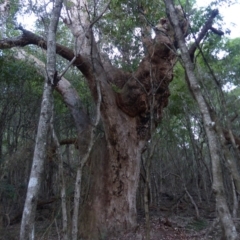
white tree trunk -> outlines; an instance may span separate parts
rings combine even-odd
[[[197,102],[203,118],[204,126],[208,140],[209,149],[212,162],[213,182],[213,189],[216,195],[216,206],[219,217],[224,230],[225,237],[229,240],[233,240],[238,239],[238,235],[234,224],[227,204],[225,195],[223,182],[221,168],[220,157],[218,152],[217,137],[216,133],[213,128],[214,124],[211,119],[209,110],[206,102],[203,96],[197,79],[194,72],[194,66],[191,60],[188,49],[187,49],[182,31],[180,27],[179,20],[174,7],[172,0],[165,0],[166,7],[171,23],[172,23],[178,44],[181,51],[181,55],[185,69],[188,78],[190,83],[190,87],[194,95]]]
[[[80,99],[75,89],[71,85],[63,76],[58,83],[56,89],[62,96],[66,104],[69,108],[74,118],[77,130],[79,136],[84,136],[85,140],[79,143],[82,146],[79,146],[80,151],[88,149],[85,145],[93,138],[88,136],[93,133],[93,130],[95,129],[89,130],[89,120],[82,107]],[[62,162],[62,157],[59,148],[58,150],[58,157],[60,161],[59,170],[61,181],[61,191],[62,209],[63,239],[68,240],[69,238],[69,230],[68,228],[69,224],[69,220],[67,216],[66,196]],[[81,191],[81,172],[85,162],[84,158],[87,160],[86,154],[80,161],[82,165],[78,168],[75,186],[75,198],[73,223],[72,230],[72,234],[77,237],[78,231],[78,220],[77,216],[79,215],[78,211],[79,207],[79,202]],[[33,56],[28,54],[23,50],[19,50],[17,55],[17,59],[29,59],[33,61],[33,63],[40,74],[43,75],[45,71],[44,64],[40,60]],[[57,147],[60,148],[56,134],[52,133],[53,135],[54,141]],[[100,110],[98,110],[95,125],[99,121],[100,115]],[[51,130],[54,131],[53,125]],[[92,148],[90,144],[90,149]],[[90,130],[90,134],[88,133]],[[96,108],[99,109],[99,107]]]
[[[26,199],[24,207],[20,233],[20,240],[34,239],[34,223],[37,203],[38,195],[41,183],[41,176],[43,172],[44,166],[44,161],[46,157],[46,151],[47,139],[49,131],[50,121],[52,114],[52,106],[53,102],[52,89],[52,84],[54,80],[56,59],[56,32],[58,21],[60,15],[62,4],[62,0],[57,0],[54,7],[49,28],[48,40],[47,59],[47,70],[44,87],[43,96],[37,134],[32,167],[28,187]]]

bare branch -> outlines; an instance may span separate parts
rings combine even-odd
[[[93,20],[93,23],[92,21],[89,27],[90,28],[92,28],[95,23],[101,19],[103,15],[106,11],[109,6],[109,5],[111,1],[111,0],[106,4],[106,5],[104,9],[101,13],[97,18]]]
[[[71,61],[63,72],[58,76],[60,80],[61,78],[61,77],[65,76],[64,75],[70,67],[72,64],[73,66],[74,61],[76,60],[76,56],[74,56],[74,57]]]
[[[9,38],[0,40],[0,49],[9,49],[15,47],[23,47],[29,45],[34,45],[42,48],[46,50],[47,48],[47,43],[45,39],[43,37],[39,36],[32,32],[25,29],[24,30],[21,26],[17,28],[22,31],[22,35],[14,38]],[[91,77],[91,73],[89,65],[89,59],[85,58],[79,54],[76,58],[73,65],[77,67],[83,74],[86,78],[90,79]],[[60,44],[56,44],[56,53],[63,57],[64,58],[69,61],[71,61],[74,59],[75,55],[73,51],[67,47],[64,46]]]

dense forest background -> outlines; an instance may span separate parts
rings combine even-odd
[[[220,239],[222,234],[216,207],[215,193],[212,187],[213,182],[212,163],[209,149],[209,145],[200,110],[187,80],[183,62],[178,51],[179,57],[173,67],[173,78],[169,86],[170,90],[168,105],[164,108],[161,118],[156,124],[141,156],[140,171],[136,196],[138,227],[134,232],[122,232],[122,239],[195,239]],[[40,114],[44,81],[43,67],[36,60],[46,63],[46,52],[38,46],[31,45],[8,49],[0,44],[0,202],[0,239],[19,239],[19,232],[32,164]],[[240,157],[240,111],[239,106],[240,82],[240,38],[230,39],[220,13],[214,20],[217,27],[224,35],[209,30],[196,49],[193,60],[195,67],[194,72],[197,77],[202,94],[210,110],[214,131],[218,134],[217,143],[221,166],[222,177],[227,205],[238,230],[239,225]],[[59,92],[53,91],[54,106],[52,123],[59,142],[58,147],[49,129],[46,145],[47,151],[36,208],[35,225],[36,239],[62,239],[62,198],[61,191],[64,186],[66,193],[65,199],[68,219],[72,218],[75,189],[75,184],[80,158],[77,132],[74,117]],[[110,1],[108,8],[101,18],[97,19],[98,11],[105,7],[105,1],[89,1],[89,11],[94,12],[91,19],[96,19],[94,32],[97,44],[109,56],[112,65],[129,72],[135,71],[144,55],[138,26],[142,20],[139,16],[139,4],[135,1]],[[1,13],[1,39],[17,38],[22,31],[16,19],[16,14],[27,14],[31,11],[37,15],[35,34],[47,37],[48,25],[51,19],[51,4],[39,4],[29,1],[4,1],[8,3],[7,11]],[[91,152],[82,171],[80,206],[80,214],[86,211],[96,181],[94,176],[99,167],[97,158],[102,156],[101,150],[105,142],[105,124],[100,120],[94,127]],[[190,47],[197,38],[200,30],[213,10],[225,1],[214,1],[206,8],[196,9],[193,1],[176,1],[176,5],[181,5],[189,22],[186,44]],[[64,78],[68,80],[81,98],[82,107],[89,118],[94,122],[98,111],[98,106],[91,93],[86,79],[73,64],[68,68]],[[157,24],[159,19],[166,16],[164,3],[160,1],[141,1],[144,8],[144,22],[151,28]],[[60,19],[56,36],[57,42],[70,48],[74,48],[74,40],[69,33],[66,23]],[[69,62],[57,55],[56,67],[60,73]],[[116,94],[120,91],[119,86],[111,85]],[[70,1],[66,1],[66,9],[71,6]],[[99,239],[112,239],[107,237],[99,236]],[[79,228],[85,224],[80,220]],[[150,223],[146,222],[150,215]],[[156,34],[151,30],[152,37]]]

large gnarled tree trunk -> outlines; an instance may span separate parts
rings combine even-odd
[[[69,19],[64,19],[70,28],[75,39],[76,45],[73,51],[63,46],[57,44],[55,52],[70,61],[75,58],[74,64],[82,73],[87,81],[94,100],[97,102],[97,82],[100,83],[100,87],[102,99],[101,104],[101,117],[105,134],[104,139],[94,149],[91,159],[93,164],[92,183],[89,196],[84,208],[84,212],[81,216],[80,232],[84,239],[95,239],[104,238],[109,239],[110,235],[133,229],[136,225],[136,193],[139,176],[141,155],[146,143],[149,139],[153,126],[150,127],[150,121],[156,123],[161,120],[163,108],[168,104],[169,91],[168,86],[173,77],[173,68],[176,58],[174,51],[174,33],[166,17],[161,19],[154,40],[149,33],[143,36],[143,44],[146,50],[143,58],[135,72],[129,73],[115,67],[106,58],[97,47],[92,30],[94,22],[90,24],[87,13],[87,1],[73,0],[67,5]],[[74,117],[78,133],[80,151],[81,155],[87,151],[84,136],[88,136],[88,125],[89,121],[85,115],[81,113],[82,109],[78,112],[76,106],[72,105],[70,95],[74,92],[69,90],[67,82],[59,81],[58,89],[64,99],[68,101],[68,105]],[[22,28],[23,35],[16,38],[0,40],[0,49],[33,44],[46,49],[47,45],[44,39]],[[117,86],[118,92],[114,91]],[[103,15],[104,11],[97,19]]]
[[[93,161],[98,161],[98,166],[95,170],[93,175],[95,179],[91,193],[82,218],[84,218],[82,230],[82,236],[86,239],[108,238],[111,234],[118,234],[121,232],[132,229],[136,226],[136,193],[140,169],[140,164],[141,154],[146,142],[149,138],[150,134],[150,110],[149,99],[155,94],[157,99],[154,108],[155,121],[160,120],[162,113],[162,109],[166,106],[169,95],[168,85],[172,79],[172,73],[175,56],[171,50],[172,46],[171,33],[169,33],[170,38],[162,34],[157,34],[155,39],[146,39],[147,56],[143,59],[135,73],[126,73],[116,68],[103,58],[96,45],[92,30],[92,24],[88,21],[86,13],[84,10],[87,7],[87,1],[71,1],[75,3],[70,7],[71,19],[68,19],[69,26],[76,40],[75,55],[80,55],[86,59],[87,71],[83,72],[88,81],[90,89],[94,98],[96,99],[96,81],[100,82],[102,99],[101,106],[101,118],[103,123],[106,142],[105,151],[101,150]],[[120,89],[118,93],[114,91],[113,85]],[[79,8],[84,11],[79,13]]]

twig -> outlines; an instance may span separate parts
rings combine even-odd
[[[56,228],[57,233],[58,235],[58,239],[60,240],[61,238],[59,233],[59,229],[57,224],[56,217],[54,220]]]
[[[70,62],[65,69],[58,77],[60,80],[62,76],[63,78],[63,76],[74,62],[76,59],[76,54],[74,57]]]
[[[198,207],[193,198],[188,191],[185,185],[184,187],[185,191],[189,198],[195,209],[196,213],[196,218],[199,219],[200,219]]]
[[[111,1],[111,0],[106,4],[106,5],[103,11],[102,11],[98,17],[95,17],[97,18],[93,20],[93,23],[92,21],[89,27],[90,30],[96,22],[101,18],[106,11],[109,6],[109,5]]]

